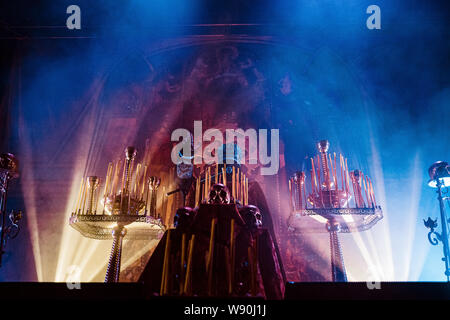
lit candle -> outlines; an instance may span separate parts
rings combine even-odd
[[[222,169],[223,183],[226,187],[227,184],[226,173],[226,165],[224,165]]]
[[[316,172],[317,179],[317,191],[320,195],[321,194],[320,192],[322,187],[321,182],[320,167],[320,161],[319,154],[316,159],[317,159],[317,165],[316,163],[317,169],[316,167],[317,173]]]
[[[344,184],[344,173],[343,162],[343,158],[341,154],[339,155],[340,157],[340,167],[341,179],[342,191],[346,190],[345,189]]]
[[[188,295],[190,295],[192,290],[191,282],[192,266],[193,253],[194,249],[195,239],[195,234],[193,234],[189,243],[188,261],[187,264],[186,274],[184,286],[184,293]]]
[[[134,197],[137,197],[137,193],[139,189],[139,175],[141,167],[141,163],[138,163],[137,166],[136,170],[136,174],[134,184],[133,191]],[[131,180],[131,177],[130,178]]]
[[[289,190],[290,198],[290,202],[291,212],[294,208],[293,203],[292,186],[292,179],[293,178],[289,179]]]
[[[366,181],[368,193],[368,198],[369,196],[368,202],[368,206],[373,206],[373,201],[371,187],[370,183],[370,179],[367,175],[366,177]]]
[[[370,181],[371,190],[373,201],[373,205],[376,207],[377,206],[374,192],[372,181]]]
[[[226,270],[228,286],[228,294],[231,295],[232,293],[233,288],[232,288],[231,269],[231,264],[230,251],[228,247],[225,247],[225,252],[226,266]]]
[[[336,157],[336,153],[334,153],[334,178],[335,186],[335,190],[338,190],[338,186],[337,173],[337,168]]]
[[[363,173],[361,173],[361,177],[363,184],[363,186],[367,202],[368,205],[370,200],[369,201],[368,190],[368,185],[366,188],[366,181],[365,177]],[[364,205],[365,207],[365,204]]]
[[[83,190],[84,184],[84,180],[85,179],[81,178],[80,188],[77,199],[75,209],[75,214],[78,214],[79,207],[81,207],[81,201]]]
[[[212,178],[211,175],[211,168],[209,165],[208,170],[208,188],[207,190],[208,194],[211,187]]]
[[[242,172],[240,172],[240,168],[238,168],[237,171],[236,184],[237,196],[236,196],[238,201],[241,203],[242,203],[242,199],[241,197],[242,193],[241,186]]]
[[[346,157],[345,160],[345,180],[346,188],[346,192],[348,192],[349,188],[348,170],[347,159]]]
[[[104,194],[105,200],[108,193],[108,189],[110,188],[112,176],[112,165],[114,165],[110,162],[108,165],[107,173],[106,177],[105,186]]]
[[[116,201],[117,189],[119,178],[119,174],[121,163],[120,159],[118,162],[116,162],[114,174],[114,181],[112,186],[112,190],[111,197],[113,198],[112,205],[111,214],[113,214],[114,210],[115,203]]]
[[[217,218],[213,218],[211,222],[210,238],[208,255],[207,258],[207,264],[206,268],[208,275],[208,294],[211,295],[212,293],[212,270],[214,253],[215,235],[215,229],[217,221]]]
[[[312,164],[311,175],[312,191],[312,193],[315,193],[316,189],[316,183],[315,170],[314,161],[312,157],[311,159],[311,166]]]
[[[235,260],[235,251],[234,234],[235,230],[234,229],[235,225],[234,224],[234,219],[231,219],[230,232],[230,248],[231,264],[230,262],[231,268],[231,283],[234,283],[234,278]]]
[[[256,294],[256,271],[254,257],[252,250],[253,252],[251,245],[250,247],[249,245],[247,255],[248,253],[248,261],[250,269],[250,291],[252,296],[255,296]]]
[[[236,173],[234,165],[232,168],[232,196],[235,201],[236,199]]]
[[[207,182],[207,173],[205,169],[204,174],[203,189],[203,199],[207,199],[207,190],[206,192],[207,184],[206,186]]]
[[[304,209],[307,209],[307,204],[308,200],[307,202],[306,189],[306,181],[304,180],[305,181],[302,190],[303,188],[303,195],[305,200],[304,203]]]
[[[171,230],[170,228],[167,232],[167,236],[165,246],[164,256],[163,265],[163,269],[161,282],[160,295],[164,295],[168,293],[169,272],[169,266],[170,252]]]
[[[195,206],[198,206],[199,204],[200,187],[200,177],[197,177],[196,181],[195,198]]]
[[[182,234],[181,245],[181,255],[180,274],[180,286],[179,290],[180,290],[179,294],[181,295],[183,294],[185,274],[184,265],[185,261],[186,245],[186,234],[184,233]]]
[[[218,182],[218,165],[216,162],[215,171],[215,184],[219,183]]]
[[[248,197],[248,178],[245,178],[245,205],[248,205],[249,200]]]
[[[210,167],[206,168],[205,169],[205,199],[209,198],[208,197],[209,185],[209,173],[208,168]]]
[[[145,184],[146,178],[147,166],[144,166],[144,171],[142,179],[142,186],[139,198],[141,201],[143,198],[144,193],[146,182]]]
[[[331,171],[329,175],[330,184],[331,186],[331,177],[333,180],[333,184],[334,182],[334,168],[332,160],[331,154],[328,154],[327,162],[328,160],[330,164],[329,168],[330,170],[328,171]]]
[[[85,179],[83,188],[82,199],[82,207],[81,214],[85,214],[84,210],[85,210],[86,195],[87,191],[87,179]],[[81,205],[80,206],[81,208]]]

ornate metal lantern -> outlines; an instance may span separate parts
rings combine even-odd
[[[447,197],[443,197],[444,189],[450,187],[450,166],[447,162],[437,161],[430,167],[428,171],[430,178],[428,184],[430,187],[437,188],[438,199],[440,208],[441,226],[442,231],[440,234],[434,230],[438,227],[437,219],[433,220],[429,217],[426,221],[424,219],[424,225],[429,229],[428,238],[432,245],[438,245],[440,240],[443,244],[443,253],[444,257],[442,259],[445,264],[445,274],[447,278],[447,281],[450,281],[450,253],[449,240],[448,221],[445,210],[444,201],[450,199]]]
[[[0,244],[0,268],[2,264],[2,259],[7,239],[14,239],[18,234],[20,230],[19,223],[22,217],[22,212],[13,210],[8,216],[10,222],[6,222],[7,210],[6,206],[9,181],[19,177],[19,163],[16,157],[12,153],[0,154],[0,207],[1,221]]]

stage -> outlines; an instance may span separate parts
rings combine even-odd
[[[298,301],[365,300],[450,300],[450,129],[450,28],[449,1],[381,0],[372,3],[362,0],[273,0],[255,1],[165,0],[94,1],[14,0],[0,4],[0,156],[0,299],[78,301],[123,301],[165,306],[168,313],[172,302],[177,313],[196,315],[195,303],[258,305],[295,308]],[[263,313],[262,308],[248,308],[255,313]]]
[[[38,300],[63,300],[74,301],[78,300],[91,301],[122,300],[136,300],[149,301],[156,304],[161,302],[165,305],[173,304],[180,306],[189,302],[196,303],[207,301],[212,304],[216,302],[222,304],[228,302],[247,304],[268,302],[262,299],[214,298],[174,297],[147,297],[143,284],[137,283],[114,283],[110,284],[98,283],[80,283],[80,289],[69,289],[67,283],[14,283],[2,282],[0,286],[0,299],[5,300],[13,299]],[[366,282],[350,283],[312,283],[287,283],[284,301],[314,301],[337,300],[383,300],[387,301],[402,300],[450,300],[450,284],[445,282],[380,282],[380,289],[369,289]],[[276,302],[282,305],[283,301]]]

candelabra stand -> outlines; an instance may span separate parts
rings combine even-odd
[[[424,222],[425,227],[429,228],[428,239],[432,245],[438,245],[439,241],[443,243],[443,256],[442,260],[445,264],[445,271],[444,273],[448,281],[450,281],[450,254],[448,226],[449,221],[446,215],[444,203],[444,200],[448,200],[448,197],[443,197],[444,192],[448,192],[446,188],[450,186],[450,167],[447,162],[437,161],[429,168],[429,173],[430,179],[428,183],[429,186],[437,189],[436,193],[439,194],[437,198],[439,202],[442,233],[435,232],[435,228],[438,226],[437,219],[433,220],[429,217]],[[445,191],[443,191],[444,187]]]
[[[137,152],[134,147],[127,147],[125,151],[125,159],[121,170],[121,160],[115,163],[109,163],[102,195],[100,198],[100,179],[96,176],[92,176],[82,179],[80,190],[75,206],[69,221],[70,225],[84,236],[90,238],[104,240],[113,238],[113,242],[107,270],[104,282],[119,282],[122,245],[124,237],[129,240],[148,240],[161,238],[165,229],[160,217],[156,212],[157,197],[156,193],[161,180],[156,177],[147,177],[147,167],[140,163],[134,166],[134,162]],[[101,215],[97,210],[99,202],[102,208]]]
[[[291,214],[288,220],[288,230],[294,234],[329,232],[331,256],[331,271],[332,281],[341,282],[347,281],[342,251],[339,240],[338,233],[346,233],[357,232],[369,229],[383,217],[381,207],[376,204],[372,181],[359,170],[349,171],[346,158],[339,154],[339,169],[335,152],[333,156],[328,153],[329,143],[326,139],[317,144],[319,154],[312,158],[310,174],[308,180],[305,172],[296,172],[289,182]]]
[[[20,230],[19,221],[22,217],[22,211],[13,211],[9,215],[9,224],[6,220],[7,210],[6,206],[7,202],[7,197],[9,182],[11,179],[18,178],[19,175],[18,170],[19,162],[12,153],[7,153],[0,155],[0,206],[1,220],[0,243],[0,268],[2,265],[2,259],[7,239],[14,239],[18,234]]]

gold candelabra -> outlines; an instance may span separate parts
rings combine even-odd
[[[106,274],[105,282],[119,282],[120,266],[123,238],[138,240],[146,240],[160,238],[164,232],[165,228],[157,212],[156,192],[160,183],[160,178],[148,176],[148,167],[142,163],[134,164],[137,153],[135,147],[126,147],[125,152],[125,159],[109,163],[107,170],[104,187],[100,178],[96,176],[90,176],[82,179],[78,196],[69,223],[85,237],[96,239],[113,239],[113,244]]]
[[[248,178],[238,165],[224,165],[214,164],[216,165],[207,166],[202,173],[196,178],[195,193],[195,205],[197,206],[208,198],[210,189],[213,184],[222,184],[230,188],[231,196],[233,202],[243,205],[248,205]]]
[[[376,202],[372,180],[360,170],[349,171],[347,159],[342,154],[328,153],[329,143],[326,139],[317,143],[318,154],[311,159],[311,167],[308,180],[306,172],[296,172],[289,180],[290,203],[291,213],[288,222],[289,230],[294,233],[315,232],[328,232],[330,236],[332,277],[333,281],[347,281],[343,258],[338,236],[338,232],[356,232],[369,229],[382,218],[382,209]],[[305,217],[314,218],[306,221]]]

